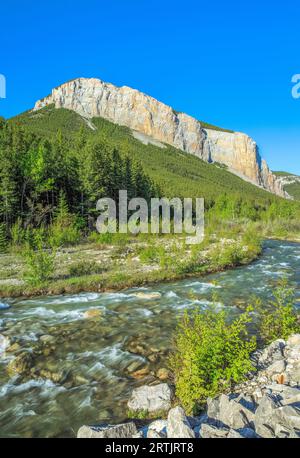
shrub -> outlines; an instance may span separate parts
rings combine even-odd
[[[159,257],[158,248],[153,245],[151,245],[144,248],[142,248],[139,253],[139,257],[142,263],[154,263],[159,261]]]
[[[300,332],[299,316],[294,306],[295,300],[295,293],[294,289],[289,287],[286,280],[282,280],[275,289],[274,294],[274,299],[267,304],[263,303],[261,299],[256,299],[254,307],[258,315],[258,322],[259,334],[264,343],[267,344],[279,338],[285,339],[289,337],[291,334]]]
[[[53,274],[55,268],[55,264],[56,252],[52,249],[45,249],[44,243],[42,238],[39,233],[34,236],[33,242],[34,248],[28,244],[27,248],[24,252],[25,268],[24,278],[30,285],[35,286],[41,286],[49,280]]]
[[[100,273],[103,271],[102,267],[97,263],[94,261],[86,262],[88,261],[81,261],[76,264],[71,265],[69,269],[70,276],[75,276],[77,277],[86,275],[90,275]]]
[[[175,351],[170,358],[170,367],[175,375],[176,394],[188,413],[196,412],[209,396],[215,396],[225,388],[229,388],[234,383],[241,382],[252,367],[249,354],[256,348],[256,342],[254,337],[248,339],[247,324],[251,321],[250,308],[229,323],[228,312],[224,311],[217,312],[214,305],[203,311],[196,309],[186,311],[179,322],[174,341]]]

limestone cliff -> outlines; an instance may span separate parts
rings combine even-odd
[[[34,109],[37,110],[50,104],[55,104],[55,108],[66,108],[75,111],[85,118],[102,117],[118,124],[126,126],[135,131],[140,132],[161,142],[169,144],[209,162],[219,162],[228,166],[230,171],[253,183],[281,196],[286,196],[280,181],[272,174],[267,165],[259,156],[256,143],[247,135],[240,133],[232,133],[202,128],[201,123],[187,114],[175,112],[172,108],[143,93],[125,86],[118,87],[97,79],[78,78],[53,89],[52,94],[36,103]]]

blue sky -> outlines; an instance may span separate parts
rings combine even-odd
[[[52,88],[68,80],[79,76],[100,78],[118,85],[127,85],[145,92],[179,110],[211,123],[247,133],[255,138],[261,151],[273,170],[286,170],[300,174],[300,99],[293,99],[291,95],[292,86],[291,77],[300,72],[299,45],[299,27],[300,7],[299,2],[287,0],[283,3],[260,0],[245,2],[238,1],[164,0],[116,0],[56,1],[11,1],[1,4],[1,44],[0,73],[5,75],[7,82],[7,99],[0,99],[0,115],[9,117],[32,107],[36,100],[48,94]]]

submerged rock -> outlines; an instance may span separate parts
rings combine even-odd
[[[9,347],[10,343],[9,339],[5,336],[1,334],[0,335],[0,354],[2,353]]]
[[[27,375],[30,370],[34,362],[34,359],[31,353],[26,352],[22,352],[17,356],[9,363],[7,367],[7,371],[10,376],[19,375]]]

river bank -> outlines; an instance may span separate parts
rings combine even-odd
[[[72,247],[58,250],[56,257],[56,269],[54,277],[44,285],[33,285],[26,283],[26,265],[21,255],[13,252],[0,256],[0,297],[7,298],[29,297],[66,294],[77,294],[83,292],[109,292],[118,291],[128,288],[144,286],[164,282],[175,281],[190,277],[206,275],[253,262],[261,254],[262,248],[259,240],[245,240],[242,234],[238,234],[235,239],[226,237],[220,238],[213,237],[199,246],[186,245],[184,237],[158,237],[145,241],[120,239],[118,245],[103,245],[87,243]]]

